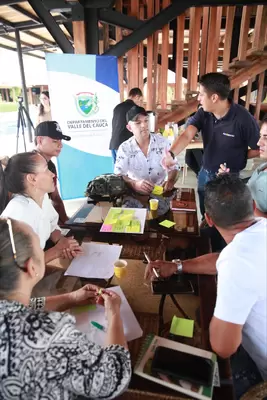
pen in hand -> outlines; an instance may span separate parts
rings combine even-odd
[[[151,261],[151,260],[147,254],[148,253],[144,252],[144,255],[148,263],[152,262]],[[157,278],[159,278],[160,277],[156,269],[154,268],[152,268],[153,272],[156,277]]]

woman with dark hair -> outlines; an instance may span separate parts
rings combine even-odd
[[[42,91],[40,97],[40,102],[36,126],[40,123],[46,121],[51,121],[52,119],[51,112],[50,99],[49,92],[47,91]]]
[[[44,255],[37,236],[29,226],[21,222],[9,219],[0,219],[0,358],[1,362],[0,375],[0,397],[6,400],[17,399],[58,399],[73,400],[78,398],[103,399],[111,399],[116,398],[127,388],[131,375],[131,363],[120,315],[120,297],[112,291],[104,290],[100,293],[98,287],[89,285],[67,295],[61,295],[48,299],[46,309],[51,309],[52,303],[60,305],[63,299],[66,309],[78,304],[102,304],[105,308],[107,320],[106,347],[102,347],[91,342],[86,335],[75,328],[75,318],[63,312],[51,312],[30,308],[30,300],[32,289],[43,276],[45,268]]]
[[[53,206],[48,196],[49,193],[54,191],[53,173],[49,171],[46,159],[39,152],[27,152],[14,155],[8,161],[4,171],[0,162],[0,214],[5,217],[10,217],[26,223],[31,226],[34,231],[39,237],[41,248],[45,248],[48,238],[56,245],[45,252],[45,263],[57,258],[64,257],[73,258],[81,253],[81,248],[76,240],[62,236],[58,225],[58,215]],[[9,201],[10,193],[12,197]]]

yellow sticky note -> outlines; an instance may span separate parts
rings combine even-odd
[[[88,305],[80,306],[73,308],[73,310],[74,314],[78,314],[92,310],[95,310],[96,309],[96,305],[94,304],[90,304]]]
[[[123,214],[119,216],[119,220],[122,221],[131,221],[132,217],[132,216],[127,214]]]
[[[172,320],[171,328],[170,329],[170,333],[176,335],[192,338],[193,336],[194,324],[194,320],[192,320],[181,318],[174,316]]]
[[[122,215],[124,215],[133,216],[135,211],[134,210],[130,210],[124,209],[122,211]]]
[[[107,225],[113,225],[117,223],[117,219],[108,217],[108,218],[105,219],[104,223]]]
[[[161,194],[162,196],[163,191],[163,187],[161,186],[155,185],[153,190],[152,193],[152,194],[160,196]]]
[[[163,226],[167,228],[169,228],[175,225],[176,223],[172,221],[166,220],[165,220],[160,223],[158,224],[162,226]]]
[[[125,231],[125,223],[124,225],[123,221],[117,221],[113,226],[112,231],[115,232],[121,233]]]

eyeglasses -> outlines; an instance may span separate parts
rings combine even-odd
[[[8,226],[9,232],[10,241],[12,249],[13,257],[15,263],[17,267],[23,270],[24,268],[19,265],[17,261],[17,256],[15,244],[13,231],[12,224],[11,220],[8,217],[6,220]]]

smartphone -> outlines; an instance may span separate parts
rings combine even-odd
[[[175,378],[193,383],[199,385],[208,386],[212,386],[213,372],[213,364],[212,360],[198,356],[186,353],[169,348],[160,346],[156,348],[156,349],[152,363],[152,372],[159,374],[159,373]]]
[[[156,279],[151,282],[151,287],[152,293],[156,295],[169,294],[192,294],[194,293],[194,289],[192,284],[190,280],[182,275],[178,275],[174,274],[169,278]]]

